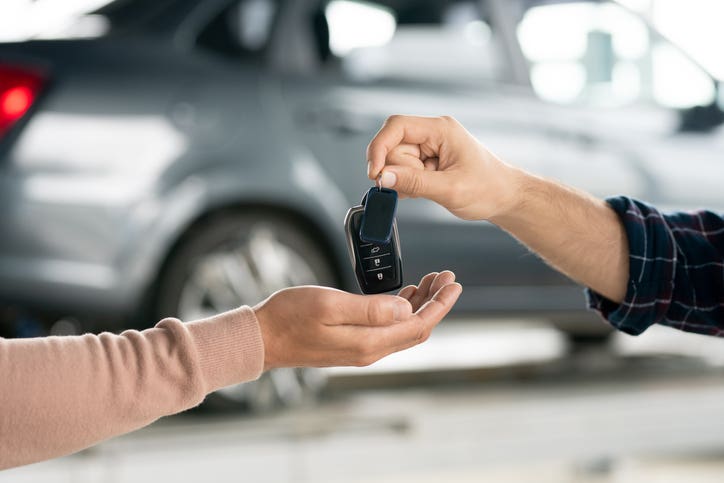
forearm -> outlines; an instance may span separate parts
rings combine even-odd
[[[621,220],[605,201],[597,199],[588,194],[549,180],[541,178],[512,167],[506,169],[511,181],[508,185],[515,188],[515,193],[510,197],[512,201],[504,211],[491,217],[490,221],[502,228],[544,259],[549,264],[572,279],[598,292],[614,302],[621,302],[625,297],[629,272],[628,241]]]
[[[144,426],[163,416],[179,412],[199,404],[207,393],[226,385],[259,377],[263,364],[263,346],[257,322],[251,309],[242,308],[199,322],[184,324],[175,319],[166,319],[153,328],[141,332],[128,330],[120,335],[109,334],[8,340],[0,339],[0,469],[29,463],[74,452],[106,439]]]

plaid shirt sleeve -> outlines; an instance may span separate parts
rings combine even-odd
[[[663,214],[648,204],[625,197],[617,197],[606,200],[623,221],[629,244],[630,275],[625,300],[617,305],[591,290],[587,290],[589,307],[595,309],[616,328],[636,336],[654,324],[662,324],[681,330],[716,336],[724,336],[724,217],[709,211]]]

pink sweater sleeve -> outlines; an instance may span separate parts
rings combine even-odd
[[[185,324],[176,319],[165,319],[151,329],[141,331],[126,331],[119,335],[110,334],[4,340],[0,338],[0,470],[75,452],[103,440],[144,426],[163,416],[179,412],[198,405],[208,393],[224,386],[257,378],[262,373],[264,357],[262,338],[254,312],[247,306],[203,320]]]

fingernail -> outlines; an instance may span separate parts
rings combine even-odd
[[[369,179],[371,173],[372,165],[371,161],[367,161],[367,175]]]
[[[391,188],[395,186],[397,180],[396,175],[395,173],[388,171],[383,171],[381,179],[381,184],[382,186],[387,188]]]

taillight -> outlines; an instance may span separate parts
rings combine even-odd
[[[28,68],[0,64],[0,138],[7,134],[14,125],[26,114],[38,97],[46,81],[46,77],[39,71]]]

